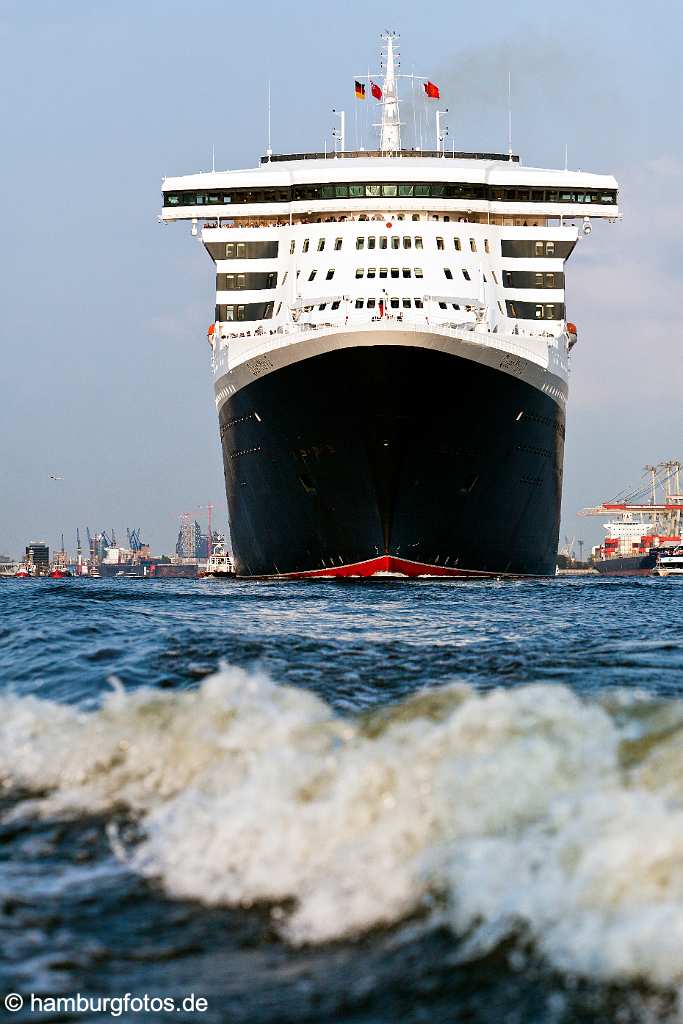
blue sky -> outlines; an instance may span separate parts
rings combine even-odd
[[[1,258],[0,549],[18,553],[31,538],[57,542],[62,528],[71,547],[76,528],[139,527],[156,550],[173,548],[180,514],[213,501],[224,525],[226,511],[205,333],[213,308],[211,262],[185,227],[158,225],[160,177],[209,168],[214,144],[217,167],[253,166],[265,148],[267,80],[272,81],[274,150],[320,149],[333,128],[332,107],[346,107],[353,132],[352,75],[376,63],[378,36],[385,27],[400,31],[403,70],[426,74],[438,82],[451,113],[450,130],[458,148],[506,148],[508,67],[513,77],[514,147],[530,165],[562,166],[566,143],[571,167],[616,174],[623,186],[623,224],[597,227],[568,265],[568,309],[580,332],[574,358],[567,440],[563,532],[594,542],[603,534],[596,521],[575,520],[575,511],[639,479],[643,464],[683,455],[680,412],[682,385],[678,299],[683,221],[681,111],[681,10],[661,0],[642,5],[576,0],[559,12],[555,5],[493,0],[488,5],[347,2],[343,5],[215,2],[26,3],[0,0],[3,237]]]

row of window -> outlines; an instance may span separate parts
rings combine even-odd
[[[396,279],[400,277],[407,278],[424,278],[423,269],[419,267],[413,268],[393,268],[379,267],[381,268],[370,267],[366,268],[358,267],[355,271],[356,280],[366,277],[370,279],[376,278],[383,279],[391,278]]]
[[[575,241],[530,239],[501,240],[501,255],[505,258],[558,258],[567,259],[573,250],[576,243]]]
[[[220,322],[239,322],[256,321],[273,318],[274,302],[266,303],[224,304],[217,305],[215,311],[216,320]],[[541,304],[528,302],[506,301],[507,316],[518,319],[553,320],[563,320],[565,316],[565,303],[549,303]],[[389,297],[385,299],[371,298],[357,298],[354,303],[355,309],[373,309],[383,301],[389,309],[423,309],[423,298],[405,298]],[[338,310],[341,303],[340,299],[329,303],[322,303],[317,306],[318,310],[323,311],[329,306],[331,310]],[[450,304],[442,300],[438,302],[439,309],[446,310]],[[316,306],[312,305],[303,307],[305,312],[311,312]],[[461,309],[457,303],[450,303],[455,310]],[[281,302],[276,310],[279,314]]]
[[[244,273],[217,273],[216,278],[216,287],[217,291],[250,290],[258,290],[271,289],[277,287],[277,272],[257,273],[246,272]]]
[[[349,199],[421,199],[482,200],[494,202],[510,202],[555,203],[610,206],[617,203],[616,190],[583,190],[492,185],[484,183],[455,182],[383,183],[355,183],[283,186],[268,188],[237,188],[207,191],[188,190],[163,192],[164,207],[205,206]]]
[[[273,318],[274,304],[272,301],[263,303],[229,304],[218,304],[215,308],[215,320],[221,322],[244,321],[256,321]]]
[[[568,258],[576,244],[572,241],[532,239],[501,240],[501,256],[509,258]],[[214,260],[235,259],[277,258],[280,244],[276,241],[210,242],[205,245]],[[424,244],[422,236],[391,236],[391,246],[387,235],[377,236],[357,236],[356,241],[356,250],[392,249],[423,250]],[[446,239],[440,235],[436,239],[436,251],[446,251]],[[471,237],[468,242],[469,250],[474,253],[478,252],[477,240]],[[320,253],[325,250],[326,238],[319,238],[315,250]],[[310,239],[303,239],[301,253],[310,252]],[[462,251],[461,238],[453,237],[453,246],[456,251]],[[343,239],[339,237],[334,240],[334,252],[342,249]],[[483,251],[489,255],[491,251],[489,240],[483,239]],[[290,241],[290,256],[295,252],[295,239]]]
[[[565,285],[565,276],[563,272],[552,272],[538,273],[530,271],[503,271],[503,282],[505,287],[523,289],[563,289]]]
[[[503,283],[506,288],[525,289],[564,289],[566,275],[562,272],[503,271]],[[216,275],[216,291],[253,290],[273,289],[277,287],[278,276],[276,272],[260,273],[220,273]],[[422,267],[396,267],[356,267],[355,272],[355,279],[408,279],[412,278],[421,279],[425,276]],[[443,267],[443,273],[446,280],[454,280],[454,272],[450,267]],[[324,276],[326,281],[334,280],[335,268],[329,268]],[[308,282],[316,280],[318,270],[314,267],[308,275]],[[462,277],[467,281],[472,280],[469,270],[461,267]],[[495,285],[499,283],[495,271],[490,270]],[[288,271],[283,276],[282,285],[286,282]],[[486,275],[482,275],[485,283]]]
[[[277,258],[279,249],[279,243],[276,239],[272,241],[216,242],[205,243],[208,252],[214,260],[233,259],[262,259]]]
[[[514,301],[506,301],[507,315],[512,318],[519,319],[552,320],[563,320],[565,317],[565,303],[553,303],[539,304],[530,302]]]

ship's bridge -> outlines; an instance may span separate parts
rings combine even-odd
[[[411,212],[433,212],[457,214],[484,214],[492,217],[523,215],[562,218],[592,217],[614,219],[618,217],[618,183],[612,176],[575,171],[528,167],[498,154],[420,155],[411,150],[396,155],[352,153],[327,157],[323,154],[296,154],[268,159],[253,169],[205,172],[164,179],[162,220],[272,218],[276,221],[299,214],[326,215],[380,211],[396,207]]]

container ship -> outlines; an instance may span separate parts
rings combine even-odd
[[[681,518],[683,514],[683,495],[681,491],[681,463],[676,459],[645,467],[648,483],[626,494],[622,494],[598,506],[583,509],[579,514],[585,516],[608,516],[608,521],[603,524],[607,535],[602,543],[592,549],[591,564],[600,574],[616,576],[650,575],[662,558],[678,557],[683,554],[681,543]]]
[[[619,218],[618,185],[613,176],[525,166],[513,152],[458,152],[447,148],[438,82],[398,74],[396,36],[383,36],[382,74],[348,80],[354,103],[376,104],[378,140],[373,149],[347,149],[342,111],[331,152],[275,154],[270,146],[257,167],[164,178],[162,223],[188,222],[215,265],[216,310],[208,331],[235,567],[238,576],[290,578],[392,574],[410,577],[553,576],[557,554],[570,351],[578,335],[565,310],[565,265],[580,238],[590,234],[594,220],[614,222]],[[398,89],[407,79],[422,122],[435,126],[433,149],[404,145]]]

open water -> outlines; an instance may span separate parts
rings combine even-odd
[[[144,580],[0,580],[0,995],[15,991],[26,1001],[11,1020],[274,1022],[537,1024],[683,1021],[683,675],[682,584],[677,580],[567,578],[540,582],[314,582],[281,584]],[[135,1013],[114,1002],[108,1011],[30,1010],[29,996],[62,997],[175,999],[177,1008]],[[191,995],[208,1001],[201,1014],[181,1005]]]

